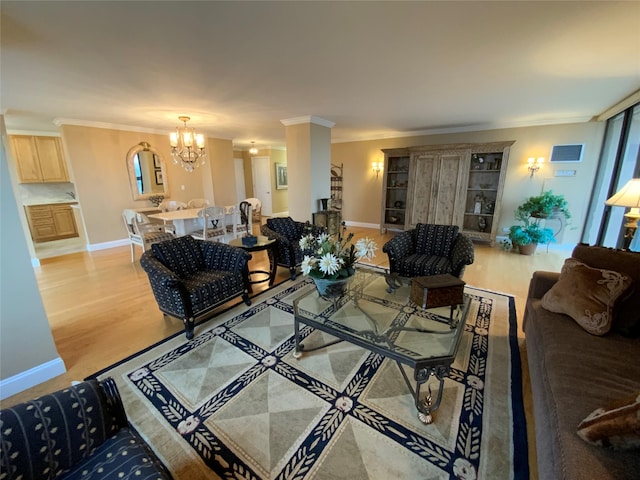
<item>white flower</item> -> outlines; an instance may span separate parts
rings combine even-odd
[[[179,423],[177,430],[181,435],[185,435],[192,432],[197,428],[200,423],[200,419],[191,415]]]
[[[367,237],[357,240],[355,247],[356,249],[356,255],[360,258],[370,259],[374,257],[377,249],[375,242]]]
[[[463,458],[457,458],[454,462],[453,469],[453,473],[456,478],[463,480],[474,480],[477,478],[475,469],[471,463],[467,460]]]
[[[299,241],[300,248],[304,251],[310,249],[312,246],[314,242],[314,238],[311,234],[306,236],[302,237]]]
[[[322,244],[330,239],[330,236],[326,233],[321,233],[318,237],[318,243],[321,244]]]
[[[340,263],[336,257],[332,253],[327,253],[320,258],[319,265],[320,270],[325,274],[330,275],[337,273],[340,268]]]
[[[302,272],[306,275],[307,275],[316,267],[318,262],[317,258],[306,255],[303,260],[302,264],[301,265]]]

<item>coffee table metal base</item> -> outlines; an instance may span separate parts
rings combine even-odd
[[[402,363],[395,361],[401,373],[409,390],[414,398],[414,403],[418,413],[418,417],[421,422],[425,424],[432,424],[434,412],[439,408],[441,402],[444,389],[444,379],[448,376],[450,369],[448,365],[438,365],[427,367],[414,369],[414,379],[416,384],[415,388],[402,367]],[[300,340],[300,328],[298,319],[294,317],[294,329],[295,349],[292,355],[296,359],[300,359],[305,352],[311,352],[323,349],[344,341],[344,339],[338,338],[330,342],[311,348],[306,349],[304,345]],[[432,395],[431,385],[427,382],[434,376],[439,382],[437,396],[434,402]],[[420,399],[421,387],[427,383],[428,393],[423,400]],[[317,324],[313,327],[323,330]],[[336,333],[328,330],[327,329],[327,333]]]

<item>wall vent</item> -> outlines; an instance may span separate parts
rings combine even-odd
[[[551,154],[550,162],[581,162],[584,148],[584,144],[575,144],[571,145],[554,145]]]

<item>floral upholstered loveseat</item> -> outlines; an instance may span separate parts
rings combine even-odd
[[[466,266],[472,264],[474,260],[474,250],[472,241],[460,232],[458,226],[450,225],[426,224],[418,223],[415,228],[398,234],[386,243],[383,247],[383,251],[388,255],[390,267],[390,273],[408,278],[443,274],[449,274],[461,278]]]
[[[140,263],[147,274],[159,308],[164,314],[183,320],[187,339],[193,338],[195,321],[206,319],[217,307],[239,295],[247,305],[251,304],[249,297],[249,283],[248,262],[252,255],[243,250],[223,243],[199,240],[188,235],[155,244],[141,256]]]
[[[162,463],[142,438],[129,425],[121,399],[113,379],[109,378],[102,381],[89,380],[59,391],[4,409],[0,413],[0,476],[6,480],[101,479],[125,480],[140,479],[150,479],[159,480],[172,478]]]

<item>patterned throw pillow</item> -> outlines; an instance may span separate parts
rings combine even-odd
[[[630,286],[632,282],[628,276],[609,270],[592,268],[573,258],[566,259],[558,280],[550,290],[543,296],[541,304],[543,308],[556,313],[562,313],[570,316],[585,330],[594,335],[604,335],[611,329],[613,318],[612,313],[616,302]]]
[[[182,278],[185,278],[199,271],[204,269],[204,258],[198,242],[192,236],[187,235],[167,241],[158,243],[152,245],[152,250],[155,256],[168,268]]]
[[[640,448],[640,391],[632,396],[613,403],[605,408],[598,408],[585,418],[578,427],[578,435],[587,442],[597,446],[610,447],[617,450],[627,450]]]

